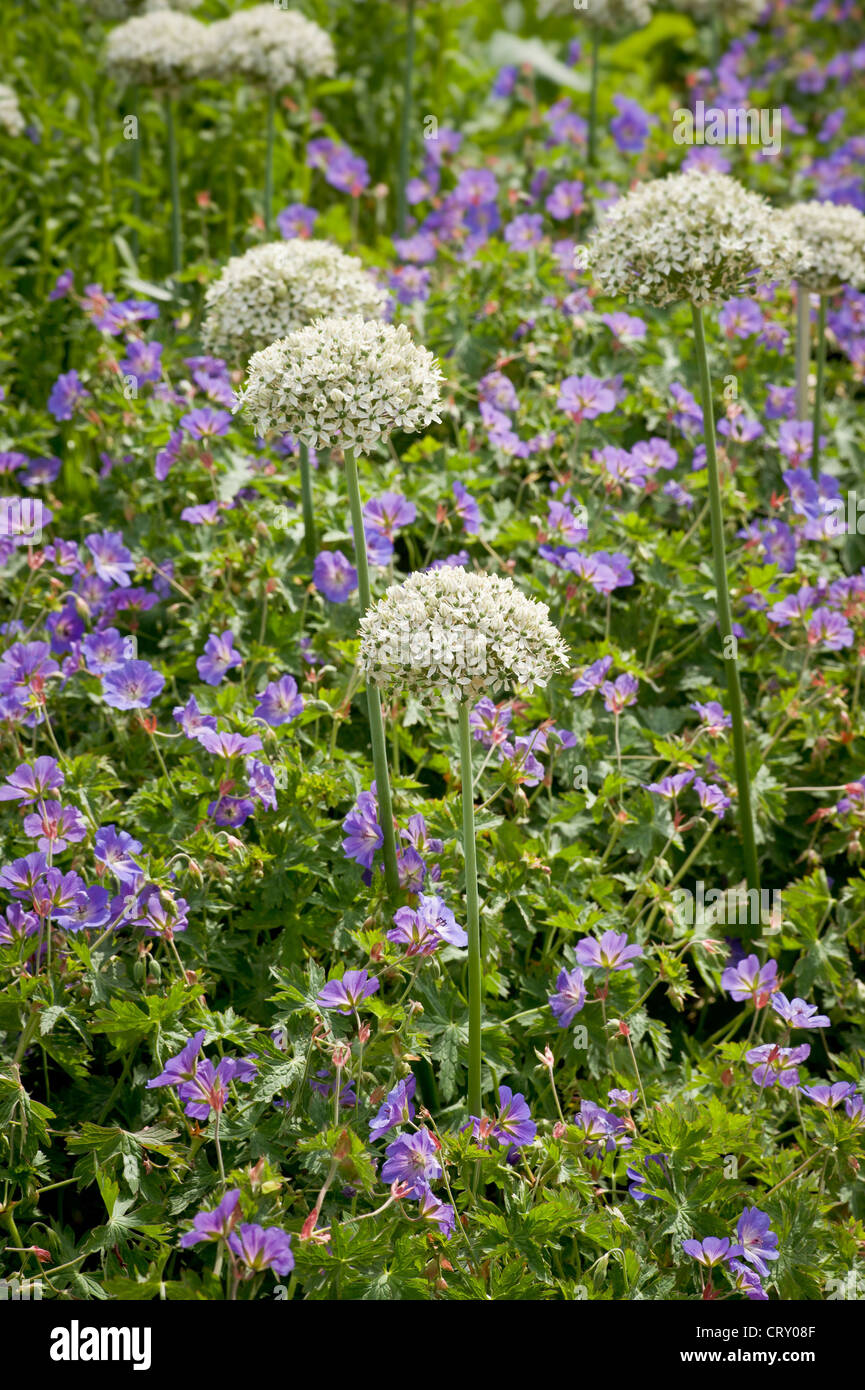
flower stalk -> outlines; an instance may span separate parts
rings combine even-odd
[[[304,442],[299,442],[299,462],[305,549],[308,557],[313,560],[316,552],[316,539],[311,469],[308,447]]]
[[[386,880],[389,894],[393,896],[398,892],[399,881],[385,734],[380,695],[375,682],[367,681],[367,703],[380,825],[382,833]],[[371,594],[367,551],[356,459],[354,451],[347,448],[344,452],[345,468],[357,566],[361,615],[371,607]]]
[[[478,884],[474,812],[469,703],[465,700],[459,704],[459,734],[462,795],[462,832],[465,863],[468,947],[469,1055],[468,1062],[468,1112],[478,1117],[482,1116],[482,1063],[481,1040],[482,1012],[482,973]]]
[[[598,100],[600,33],[594,29],[591,41],[591,62],[588,139],[587,148],[587,162],[590,167],[595,166],[597,159],[597,112]]]
[[[171,203],[171,229],[172,269],[175,274],[179,274],[182,268],[182,231],[178,158],[174,103],[172,96],[166,92],[164,99],[164,115],[166,134]]]
[[[820,458],[820,432],[826,356],[826,335],[827,295],[821,292],[819,299],[817,330],[817,364],[815,397],[813,415],[813,433],[811,463],[812,476],[815,481],[819,478]]]
[[[275,137],[276,93],[272,87],[268,89],[267,100],[264,202],[264,217],[265,229],[268,240],[272,239],[273,231],[273,172]]]
[[[799,421],[808,419],[808,377],[810,362],[810,293],[805,286],[798,284],[796,290],[796,416]]]
[[[722,640],[733,736],[735,773],[738,793],[738,820],[749,890],[759,890],[759,870],[752,815],[750,785],[741,691],[736,660],[727,573],[721,493],[717,455],[709,368],[702,311],[699,305],[692,303],[692,309],[702,405],[708,477],[711,530],[718,619]]]
[[[397,208],[397,236],[405,237],[407,210],[406,188],[408,181],[411,139],[412,108],[413,96],[413,74],[415,43],[415,0],[407,0],[407,21],[403,94],[398,173]]]

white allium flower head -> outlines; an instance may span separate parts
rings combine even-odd
[[[80,9],[90,12],[98,18],[115,20],[128,18],[134,15],[159,9],[172,9],[180,11],[189,11],[197,8],[202,0],[76,0]]]
[[[167,9],[156,9],[128,20],[114,28],[108,36],[105,52],[105,65],[118,83],[157,87],[177,87],[198,75],[207,27],[191,16]]]
[[[808,289],[825,293],[847,284],[858,289],[865,287],[865,214],[851,206],[815,200],[797,203],[784,210],[781,215],[782,221],[807,249],[811,263],[795,277]]]
[[[727,175],[689,171],[642,183],[609,207],[595,229],[586,248],[578,248],[579,268],[589,267],[606,294],[662,306],[684,299],[703,306],[739,294],[746,294],[769,282],[788,283],[803,262],[804,249],[767,201]]]
[[[441,371],[435,358],[426,348],[415,346],[405,325],[395,326],[355,317],[320,319],[255,353],[249,361],[247,382],[234,409],[245,408],[261,436],[270,430],[288,433],[312,447],[337,447],[367,451],[395,430],[417,432],[439,418]]]
[[[319,318],[360,316],[365,319],[381,319],[387,303],[387,292],[379,288],[358,258],[347,255],[327,241],[295,238],[256,246],[240,256],[231,258],[218,278],[206,291],[203,337],[207,350],[245,361],[254,352]]]
[[[689,14],[699,20],[706,19],[719,12],[722,4],[724,20],[728,24],[740,20],[750,24],[759,19],[766,7],[766,0],[669,0],[669,7]]]
[[[581,18],[594,27],[607,30],[613,33],[628,31],[645,27],[651,19],[654,0],[585,0],[585,6],[576,10],[576,17]]]
[[[283,9],[271,2],[235,12],[227,19],[209,25],[205,63],[207,74],[222,79],[240,77],[280,90],[305,78],[333,76],[335,69],[335,50],[329,35],[318,25],[295,10]]]
[[[556,671],[567,669],[568,648],[549,618],[548,606],[525,596],[510,578],[453,567],[443,567],[436,570],[412,573],[402,584],[390,586],[382,597],[360,618],[360,661],[368,677],[384,689],[413,692],[421,701],[436,693],[449,695],[459,701],[475,701],[482,691],[517,685],[532,688],[545,685]]]
[[[13,136],[21,135],[25,128],[25,121],[21,112],[17,95],[12,87],[5,84],[0,83],[0,127]]]

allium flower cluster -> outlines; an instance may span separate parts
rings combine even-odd
[[[581,14],[589,25],[614,33],[643,28],[649,23],[652,15],[652,0],[591,0]]]
[[[105,64],[112,77],[121,85],[134,84],[149,87],[177,87],[199,75],[207,33],[206,27],[190,16],[165,9],[159,9],[125,21],[110,32],[105,48]]]
[[[403,584],[390,587],[385,594],[360,620],[360,662],[378,686],[414,691],[421,699],[435,692],[447,693],[459,700],[474,701],[482,690],[509,684],[525,685],[529,690],[546,684],[556,670],[566,668],[567,647],[548,617],[548,607],[524,596],[510,578],[453,568],[411,574]]]
[[[782,222],[807,249],[811,264],[797,275],[797,282],[810,289],[824,294],[848,284],[856,288],[865,287],[865,214],[852,206],[816,200],[796,203],[782,212]]]
[[[356,315],[348,318],[324,318],[294,332],[253,355],[250,361],[247,383],[239,398],[260,435],[272,430],[288,433],[312,447],[337,447],[369,450],[396,429],[414,433],[439,420],[440,385],[444,377],[432,353],[414,344],[406,327],[367,321]]]
[[[378,288],[358,258],[346,255],[328,241],[296,239],[255,246],[240,256],[232,257],[206,293],[202,337],[207,349],[236,361],[246,357],[321,317],[381,319],[387,300],[386,292]]]
[[[13,88],[4,83],[0,83],[0,127],[10,135],[17,136],[25,130],[25,122],[20,109],[17,95]]]
[[[689,172],[641,183],[609,207],[588,243],[588,263],[605,293],[662,306],[685,299],[701,306],[745,292],[772,281],[787,283],[804,261],[803,248],[766,200],[727,175]]]
[[[269,3],[238,11],[225,20],[211,24],[206,32],[206,75],[222,80],[237,77],[263,84],[278,91],[305,78],[333,75],[335,70],[335,51],[329,35],[319,26],[298,12]]]
[[[766,0],[724,0],[724,18],[727,23],[740,19],[750,24],[759,19],[766,7]],[[698,20],[709,19],[718,13],[717,0],[669,0],[669,7],[689,14]]]

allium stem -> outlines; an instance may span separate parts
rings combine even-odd
[[[589,166],[594,166],[596,162],[597,128],[597,113],[599,74],[599,59],[600,35],[596,29],[592,34],[591,47],[591,65],[587,161]]]
[[[314,558],[316,551],[316,539],[311,472],[308,446],[301,442],[299,446],[299,461],[305,546],[306,552],[310,559]]]
[[[733,735],[735,772],[738,794],[738,815],[740,836],[743,849],[748,887],[759,892],[759,869],[752,816],[749,775],[742,700],[732,628],[732,617],[728,585],[721,492],[717,458],[710,376],[701,306],[692,304],[696,351],[699,373],[707,464],[712,542],[718,620],[724,649],[724,658]]]
[[[482,1114],[481,994],[482,990],[482,977],[478,886],[473,794],[473,780],[468,702],[464,701],[459,704],[459,732],[462,797],[463,845],[465,861],[468,946],[469,1042],[468,1077],[468,1113],[480,1118]]]
[[[827,296],[821,293],[819,300],[817,331],[817,364],[815,398],[813,416],[813,434],[811,464],[812,477],[817,480],[819,476],[820,460],[820,435],[826,352],[826,334]]]
[[[810,320],[810,292],[802,284],[797,284],[796,295],[796,416],[799,421],[808,419],[808,377],[810,362],[811,337]]]
[[[265,228],[268,240],[273,236],[273,168],[275,133],[276,94],[274,88],[269,88],[267,98],[266,147],[265,165],[264,216]]]
[[[380,827],[382,831],[386,881],[389,894],[395,896],[399,888],[399,881],[385,734],[379,690],[371,679],[367,684],[367,701]],[[369,571],[356,459],[353,451],[345,449],[345,468],[357,566],[361,615],[371,606]]]
[[[173,98],[167,93],[164,99],[164,108],[171,200],[171,226],[172,268],[176,275],[182,270],[182,239],[180,193],[178,159]]]
[[[132,141],[131,158],[132,169],[131,174],[133,185],[133,216],[137,224],[141,216],[141,196],[140,192],[141,178],[141,135],[140,112],[140,90],[137,85],[132,88],[132,97],[131,101],[132,113],[135,119],[135,135]],[[133,257],[137,262],[139,254],[139,232],[136,224],[131,230],[130,244]]]
[[[403,237],[405,233],[407,208],[406,189],[408,179],[411,139],[413,74],[415,39],[415,0],[407,0],[407,23],[402,113],[398,173],[397,208],[397,235]]]

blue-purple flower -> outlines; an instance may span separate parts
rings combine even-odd
[[[377,978],[369,978],[366,969],[356,971],[347,971],[341,979],[335,979],[327,982],[320,992],[316,1002],[321,1009],[337,1009],[346,1014],[357,1009],[364,999],[377,992],[380,986]]]

